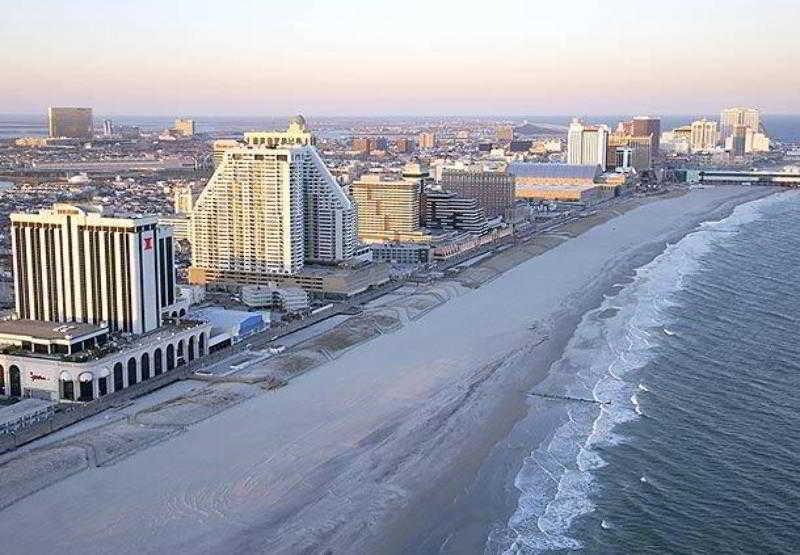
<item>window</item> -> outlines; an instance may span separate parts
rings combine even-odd
[[[22,397],[21,376],[19,368],[15,365],[11,365],[9,369],[10,387],[10,396],[15,397]]]
[[[127,367],[128,383],[128,387],[137,383],[136,359],[133,357],[131,357],[128,362]]]
[[[62,399],[67,400],[74,400],[74,383],[71,381],[62,381]]]
[[[124,382],[123,367],[122,363],[119,362],[114,365],[114,391],[118,391],[124,388]]]

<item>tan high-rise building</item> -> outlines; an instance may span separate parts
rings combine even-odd
[[[175,120],[173,130],[178,134],[185,137],[192,137],[195,133],[195,121],[192,119],[183,118],[179,118]]]
[[[652,140],[652,136],[633,136],[628,138],[627,144],[631,151],[631,164],[638,172],[652,168],[654,150]]]
[[[728,137],[732,136],[736,126],[740,126],[749,127],[755,133],[760,132],[760,114],[758,109],[751,108],[735,107],[735,108],[722,109],[720,117],[720,139],[723,143]]]
[[[84,139],[92,139],[92,108],[62,107],[50,107],[48,110],[49,132],[49,137],[62,137]]]
[[[373,145],[371,139],[363,137],[353,137],[351,145],[353,151],[368,154],[371,152]]]
[[[430,149],[435,148],[436,144],[436,135],[431,132],[424,132],[419,134],[418,139],[418,145],[420,149]]]
[[[514,138],[514,127],[511,125],[501,125],[496,128],[495,134],[497,141],[501,143],[510,143]]]
[[[412,151],[414,147],[413,141],[408,138],[401,137],[395,140],[394,145],[397,152],[402,153],[408,153]]]
[[[714,150],[719,140],[717,121],[710,121],[704,119],[695,121],[691,125],[691,140],[690,144],[692,152],[710,152]]]
[[[212,145],[213,155],[213,164],[214,168],[217,168],[223,160],[225,150],[238,147],[243,146],[241,142],[231,139],[220,139],[214,141]]]
[[[652,167],[652,136],[630,136],[617,132],[609,135],[608,141],[605,170],[610,171],[614,171],[620,169],[634,168],[638,171],[643,171]]]
[[[352,184],[352,194],[358,210],[358,235],[361,240],[368,243],[389,241],[408,242],[424,241],[430,238],[419,226],[420,208],[421,181],[416,179],[390,178],[378,175],[367,175]]]

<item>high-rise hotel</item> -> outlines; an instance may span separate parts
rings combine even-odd
[[[63,137],[67,138],[88,139],[92,138],[93,123],[92,112],[92,108],[66,107],[50,107],[48,110],[48,129],[50,138],[56,138]]]
[[[190,281],[197,283],[221,282],[260,283],[271,278],[298,274],[307,262],[339,263],[352,257],[357,245],[356,207],[326,167],[313,144],[313,136],[305,129],[305,120],[298,116],[291,120],[287,132],[245,134],[246,145],[226,148],[215,172],[194,206],[191,219],[193,248]]]
[[[23,319],[50,321],[82,322],[97,325],[107,323],[111,332],[145,333],[159,327],[161,310],[176,301],[171,228],[157,226],[157,217],[106,217],[98,207],[85,205],[57,204],[36,214],[17,213],[11,215],[12,248],[14,261],[16,312]]]
[[[567,157],[569,165],[598,165],[605,168],[607,160],[607,151],[609,132],[608,127],[604,125],[594,126],[586,125],[578,119],[573,119],[568,131],[568,150]]]
[[[107,214],[99,207],[73,204],[55,204],[52,208],[33,213],[10,214],[17,319],[0,321],[0,394],[15,397],[36,397],[56,401],[89,401],[159,376],[208,353],[211,343],[211,323],[183,318],[189,300],[177,298],[171,232],[168,227],[157,226],[157,217]]]
[[[420,179],[408,178],[396,178],[375,174],[367,174],[352,184],[352,193],[358,207],[358,236],[364,243],[397,242],[421,242],[430,240],[430,236],[420,226],[421,210],[420,206],[422,186]]]
[[[760,110],[753,108],[735,107],[721,110],[720,117],[720,139],[723,143],[729,137],[734,136],[734,131],[737,126],[743,126],[751,129],[754,134],[760,132]]]

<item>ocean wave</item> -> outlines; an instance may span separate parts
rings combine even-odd
[[[634,411],[635,411],[637,415],[642,416],[644,415],[639,401],[636,393],[635,393],[630,397],[631,402],[634,406]]]
[[[569,532],[575,518],[595,510],[592,500],[593,471],[605,466],[600,449],[626,441],[616,430],[621,423],[641,418],[643,413],[637,393],[648,388],[629,378],[653,357],[654,347],[675,333],[664,326],[671,321],[668,309],[674,305],[673,295],[683,287],[686,278],[696,273],[701,266],[701,258],[713,249],[716,243],[729,240],[743,224],[759,220],[763,206],[782,201],[782,193],[740,205],[725,219],[705,222],[678,242],[671,244],[654,260],[635,271],[633,280],[612,297],[606,296],[600,306],[584,315],[560,360],[555,363],[550,375],[563,375],[565,370],[573,370],[576,378],[566,389],[566,396],[597,399],[601,405],[584,404],[568,407],[569,420],[555,431],[551,437],[528,456],[514,482],[520,494],[517,508],[508,521],[506,553],[535,553],[559,549],[581,549],[581,542]],[[547,379],[538,388],[548,387]]]

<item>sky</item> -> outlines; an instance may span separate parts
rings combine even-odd
[[[319,116],[352,115],[537,115],[641,113],[666,115],[716,113],[723,106],[752,105],[768,113],[800,114],[800,0],[523,0],[405,0],[401,1],[317,0],[0,0],[0,113],[43,113],[49,105],[91,106],[101,115],[272,116],[299,112]]]

